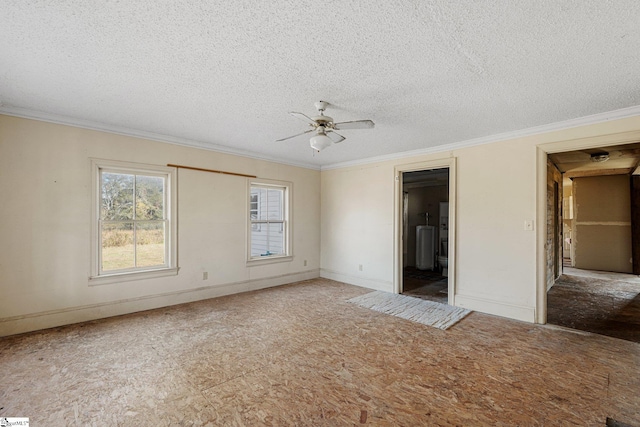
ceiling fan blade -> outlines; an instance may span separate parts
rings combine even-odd
[[[275,141],[278,142],[279,142],[294,138],[308,133],[314,131],[314,129],[310,129],[306,131],[292,136],[286,137]]]
[[[352,129],[363,129],[374,128],[375,125],[373,121],[369,120],[359,120],[355,121],[352,121],[337,123],[334,124],[333,128],[337,130]]]
[[[329,131],[331,132],[327,132],[326,134],[333,142],[334,143],[339,143],[346,139],[345,137],[333,131]]]
[[[295,117],[312,125],[317,125],[316,121],[315,121],[309,117],[302,113],[296,112],[289,112],[289,114]]]

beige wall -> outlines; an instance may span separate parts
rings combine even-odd
[[[286,283],[318,276],[320,259],[320,172],[307,169],[141,139],[0,115],[0,218],[0,235],[2,239],[0,250],[0,335],[14,333],[146,309]],[[89,286],[90,261],[91,157],[159,165],[171,163],[257,175],[261,178],[284,180],[293,182],[293,261],[261,266],[246,267],[246,242],[247,182],[245,178],[180,169],[178,173],[178,241],[179,275],[171,277]],[[210,279],[203,280],[205,270]]]
[[[393,262],[393,213],[394,209],[393,200],[394,178],[393,166],[377,164],[323,172],[321,180],[321,244],[322,276],[349,283],[392,292]],[[362,272],[358,269],[362,264]]]
[[[455,283],[454,304],[484,312],[530,321],[544,322],[545,286],[545,238],[546,206],[546,153],[633,142],[640,139],[640,116],[455,150],[317,172],[274,163],[89,130],[0,115],[0,191],[2,195],[0,233],[0,299],[4,302],[0,318],[0,334],[7,334],[151,308],[315,277],[320,267],[322,276],[375,289],[394,291],[397,274],[396,257],[397,202],[395,168],[410,163],[456,159],[455,215],[449,222],[455,229],[456,260],[448,275]],[[246,181],[242,178],[180,170],[179,175],[179,245],[180,273],[174,277],[97,286],[88,286],[90,236],[91,178],[90,157],[155,164],[176,163],[245,173],[293,182],[294,256],[293,262],[248,268],[245,264]],[[534,231],[524,231],[524,220],[535,220]],[[209,281],[202,281],[202,271],[209,271]]]
[[[456,250],[455,271],[449,271],[455,282],[454,304],[480,311],[533,322],[545,322],[546,298],[545,242],[546,238],[546,153],[635,141],[640,134],[640,117],[624,119],[444,152],[322,171],[322,196],[321,276],[392,292],[396,289],[397,272],[395,246],[396,196],[394,169],[399,166],[455,157],[457,175],[456,218],[450,218],[450,225],[456,227]],[[534,231],[526,231],[523,224],[534,219]]]
[[[630,177],[625,174],[615,176],[607,176],[575,178],[573,182],[574,214],[574,264],[577,268],[628,273],[632,273],[631,252],[631,217],[630,194]]]
[[[457,232],[456,305],[533,321],[536,279],[535,262],[535,232],[523,230],[523,222],[536,218],[536,145],[502,142],[454,151],[375,164],[323,171],[322,176],[322,238],[321,242],[322,276],[390,292],[394,291],[394,168],[399,165],[451,157],[457,157]],[[510,159],[497,166],[499,159]],[[364,265],[363,271],[358,270],[359,263]]]

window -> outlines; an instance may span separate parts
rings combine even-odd
[[[252,192],[250,196],[250,218],[252,221],[257,220],[258,216],[258,204],[259,194],[256,190],[256,193],[254,194],[252,189]],[[255,231],[259,230],[259,224],[256,222],[252,222],[251,227],[252,231],[255,230]]]
[[[137,278],[144,278],[177,273],[175,266],[175,243],[176,239],[175,208],[172,188],[174,170],[170,168],[105,161],[94,161],[94,198],[93,221],[94,235],[92,247],[93,253],[92,280],[108,278],[120,280],[124,277]]]
[[[290,205],[289,200],[291,192],[291,184],[282,182],[262,180],[250,182],[249,191],[249,243],[248,258],[250,262],[265,261],[274,258],[281,260],[290,260],[291,256],[290,229]]]

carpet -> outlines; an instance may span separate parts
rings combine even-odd
[[[471,311],[461,308],[421,299],[402,295],[379,291],[376,291],[349,299],[347,302],[355,304],[359,306],[419,323],[445,330],[452,326],[469,314]]]

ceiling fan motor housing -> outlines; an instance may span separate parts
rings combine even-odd
[[[316,116],[311,118],[317,123],[318,126],[326,126],[331,123],[333,122],[333,118],[328,116],[320,115],[322,116]]]

